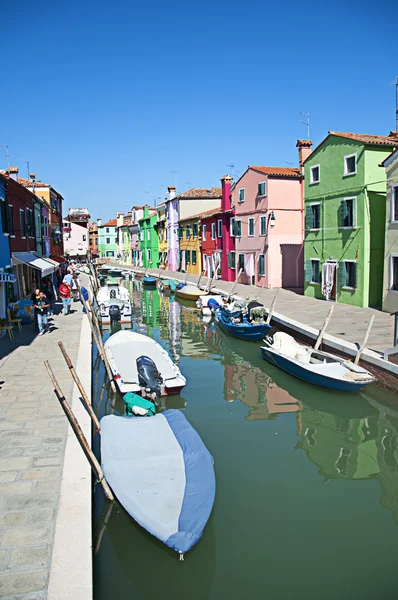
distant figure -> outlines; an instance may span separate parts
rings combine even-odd
[[[48,329],[48,317],[47,312],[50,305],[46,297],[41,290],[34,306],[37,313],[38,324],[39,330],[39,336],[42,336]]]
[[[65,315],[69,314],[71,305],[71,286],[65,281],[66,275],[64,279],[64,280],[61,284],[59,290],[61,297],[63,305],[63,314]]]
[[[52,282],[50,278],[49,278],[45,281],[45,285],[44,287],[46,296],[50,305],[48,312],[49,315],[53,315],[55,311],[56,292]]]
[[[33,305],[34,308],[37,301],[38,300],[39,300],[40,289],[38,288],[37,288],[32,292],[31,297],[31,298]],[[36,331],[39,331],[38,321],[37,314],[38,314],[35,308],[34,309],[34,316],[35,324],[34,326]]]

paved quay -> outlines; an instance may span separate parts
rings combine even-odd
[[[85,327],[80,303],[72,303],[73,313],[66,316],[59,314],[50,318],[50,332],[39,337],[32,324],[23,325],[23,333],[14,328],[15,339],[11,342],[7,336],[0,339],[0,378],[2,382],[0,394],[0,598],[13,599],[21,598],[35,600],[50,598],[62,600],[58,594],[48,594],[48,589],[55,531],[57,520],[66,443],[70,428],[57,399],[43,363],[48,359],[66,399],[70,400],[73,389],[73,381],[58,345],[62,341],[76,368],[82,331]],[[90,470],[84,473],[90,489]],[[58,569],[68,570],[68,564],[58,565]],[[90,521],[87,526],[91,545]],[[74,540],[77,550],[80,541]],[[63,306],[57,302],[57,311]],[[87,346],[84,351],[91,356]],[[74,447],[79,446],[74,439]]]
[[[382,352],[392,346],[393,341],[394,319],[387,313],[374,309],[357,307],[338,303],[334,303],[335,308],[327,329],[328,334],[342,339],[347,342],[362,344],[369,320],[372,314],[376,317],[368,341],[367,347],[378,352]],[[275,309],[275,313],[279,314],[318,330],[322,327],[331,303],[322,300],[310,298],[284,289],[279,289]],[[260,287],[238,284],[235,288],[234,294],[243,298],[253,299],[259,295]],[[277,289],[264,289],[261,293],[260,301],[266,306],[270,306]],[[211,287],[228,293],[231,289],[233,283],[215,279]],[[186,274],[166,270],[161,272],[167,278],[174,278],[185,282]],[[199,276],[189,274],[187,281],[197,284]],[[149,269],[147,273],[158,274],[159,269]],[[209,280],[203,276],[201,282],[202,288]],[[130,266],[116,265],[128,271]],[[129,269],[144,272],[142,268],[135,269]]]

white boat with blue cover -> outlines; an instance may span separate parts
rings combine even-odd
[[[214,460],[198,434],[179,410],[167,410],[149,418],[120,417],[112,414],[101,418],[101,459],[103,471],[108,482],[122,506],[141,526],[168,546],[182,555],[188,551],[200,538],[211,513],[215,497],[215,485]]]

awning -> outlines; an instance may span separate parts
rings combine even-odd
[[[55,267],[55,270],[59,268],[59,262],[56,261],[48,257],[42,257],[45,261],[50,263],[51,264]]]
[[[18,264],[23,264],[41,271],[42,277],[49,275],[55,271],[54,265],[49,262],[45,259],[36,257],[34,254],[27,252],[17,252],[12,254],[12,261],[13,265]]]
[[[62,263],[66,262],[66,259],[63,257],[54,255],[50,255],[50,258],[58,263]]]

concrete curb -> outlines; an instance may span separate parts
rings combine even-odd
[[[47,598],[51,600],[91,600],[93,592],[92,585],[92,523],[91,468],[70,426],[69,425],[66,443],[61,486],[52,557]],[[83,318],[81,330],[78,357],[75,369],[89,397],[91,397],[91,377],[92,373],[91,354],[91,333],[88,320]],[[87,439],[91,445],[91,419],[81,402],[78,389],[75,385],[72,397],[72,406],[76,417]]]

